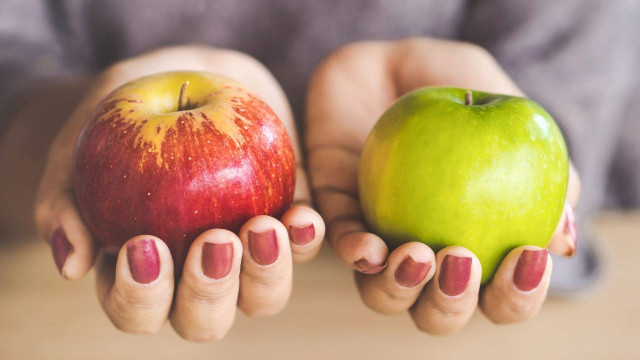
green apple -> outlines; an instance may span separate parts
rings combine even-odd
[[[546,247],[562,214],[568,183],[568,155],[562,134],[549,114],[535,102],[526,98],[493,94],[456,88],[431,87],[414,91],[400,98],[382,115],[367,139],[363,150],[359,172],[359,187],[361,204],[368,226],[393,247],[409,241],[423,242],[436,250],[453,245],[463,246],[473,252],[479,259],[483,269],[482,282],[486,283],[493,275],[502,258],[513,248],[526,244]]]

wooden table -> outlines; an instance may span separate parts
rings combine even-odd
[[[240,313],[234,327],[225,339],[217,343],[195,344],[180,339],[167,324],[159,334],[152,336],[129,335],[116,330],[102,312],[95,296],[93,273],[79,282],[65,282],[57,276],[49,250],[45,244],[30,239],[0,243],[0,359],[250,359],[394,359],[518,359],[640,359],[640,214],[618,214],[601,215],[595,223],[598,235],[606,242],[611,264],[608,279],[594,296],[580,301],[549,299],[537,317],[525,323],[507,326],[493,325],[478,312],[467,327],[458,334],[448,337],[436,337],[417,332],[407,314],[389,317],[373,313],[360,302],[349,270],[338,262],[328,249],[324,249],[320,257],[311,263],[295,267],[294,291],[289,305],[280,315],[264,319],[250,319]]]

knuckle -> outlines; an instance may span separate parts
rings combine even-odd
[[[509,318],[514,319],[518,321],[526,320],[527,319],[535,314],[536,304],[529,301],[518,301],[514,299],[506,299],[500,303],[504,312],[511,315]]]
[[[453,318],[457,318],[465,314],[469,311],[466,307],[459,304],[439,304],[433,307],[433,312],[435,317],[443,319]]]
[[[342,45],[329,52],[327,56],[320,62],[315,73],[326,75],[343,64],[356,63],[364,56],[368,56],[370,49],[375,48],[381,44],[381,42],[371,41],[356,41],[358,42],[353,42]]]
[[[459,48],[460,52],[467,58],[471,60],[478,61],[489,61],[493,62],[494,58],[488,50],[481,46],[473,43],[465,42],[459,42]]]
[[[117,310],[116,313],[138,313],[143,314],[155,309],[159,308],[165,305],[167,301],[167,292],[170,293],[169,289],[160,288],[156,289],[140,289],[133,286],[122,285],[113,287],[111,295],[111,302]]]
[[[385,288],[384,292],[388,298],[392,301],[402,303],[406,303],[411,301],[415,299],[416,295],[413,291],[410,292],[406,291],[394,291],[396,290],[389,288]]]
[[[339,46],[330,52],[326,59],[327,60],[332,60],[338,58],[349,58],[353,53],[357,53],[363,50],[371,42],[361,41],[355,41],[357,42],[352,42]]]
[[[442,323],[460,319],[468,317],[470,312],[474,310],[476,305],[475,302],[471,304],[469,299],[448,299],[446,300],[429,297],[424,305],[428,310],[429,317],[433,320]]]
[[[106,314],[117,329],[127,333],[140,334],[154,334],[159,331],[167,317],[166,313],[162,313],[164,309],[168,312],[168,306],[164,303],[167,302],[156,297],[125,296],[115,291],[104,307]]]
[[[233,287],[229,286],[222,286],[221,288],[213,289],[206,285],[197,286],[199,285],[190,284],[192,285],[188,285],[189,301],[193,302],[199,305],[210,307],[218,304],[233,295]]]
[[[534,316],[537,312],[541,304],[540,302],[527,299],[517,296],[509,295],[505,293],[500,293],[502,294],[493,295],[493,299],[489,293],[490,297],[486,300],[481,302],[481,306],[483,311],[489,320],[497,324],[506,324],[520,322],[528,319]]]
[[[276,268],[272,270],[268,269],[264,270],[260,269],[256,269],[253,271],[242,271],[242,278],[241,282],[249,282],[256,287],[270,289],[275,288],[284,284],[291,282],[292,268],[283,269],[285,268]]]

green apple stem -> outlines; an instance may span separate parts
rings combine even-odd
[[[465,105],[469,106],[473,105],[472,92],[473,91],[467,90],[465,94]]]
[[[185,102],[185,98],[186,90],[189,84],[189,81],[186,81],[181,87],[181,88],[178,101],[178,111],[180,111],[184,110],[186,106]]]

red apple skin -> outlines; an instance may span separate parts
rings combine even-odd
[[[177,272],[181,267],[190,245],[199,234],[210,228],[222,228],[237,232],[243,223],[252,217],[263,214],[279,217],[288,209],[293,199],[296,171],[294,153],[285,128],[269,106],[239,84],[221,77],[204,73],[180,72],[161,74],[138,80],[138,87],[151,87],[135,94],[125,85],[104,99],[91,114],[81,131],[74,150],[73,183],[77,204],[85,222],[94,237],[111,253],[116,253],[129,238],[143,234],[154,235],[165,241],[172,253]],[[144,99],[153,89],[153,80],[163,81],[162,76],[175,76],[170,81],[178,84],[185,80],[196,82],[214,78],[216,90],[209,96],[221,96],[220,101],[212,106],[164,114],[153,138],[149,138],[149,115]],[[179,95],[179,84],[174,94]]]

